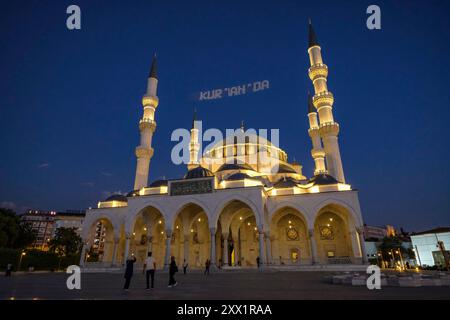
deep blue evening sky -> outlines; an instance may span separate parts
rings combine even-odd
[[[391,224],[415,231],[450,224],[450,152],[448,147],[450,116],[450,44],[449,1],[213,1],[40,1],[2,1],[0,13],[0,146],[0,204],[15,207],[19,213],[27,207],[54,210],[81,209],[92,206],[109,193],[117,191],[126,192],[132,190],[135,168],[134,149],[139,142],[138,121],[142,114],[141,98],[144,93],[152,54],[157,51],[160,104],[155,115],[158,126],[153,141],[155,151],[150,170],[150,180],[181,177],[186,170],[185,166],[175,166],[170,162],[171,132],[177,128],[190,128],[193,105],[197,106],[199,116],[208,128],[237,128],[243,119],[247,128],[280,128],[280,147],[302,164],[305,176],[312,176],[311,142],[308,133],[306,93],[313,88],[307,74],[309,63],[307,52],[307,20],[311,17],[321,45],[324,61],[329,67],[329,90],[335,95],[334,114],[341,127],[340,142],[345,174],[349,183],[360,191],[360,201],[365,222],[374,225]],[[194,95],[202,90],[234,86],[264,79],[270,80],[270,90],[208,102],[195,102]],[[82,31],[69,31],[66,27],[66,7],[71,4],[80,5],[82,13]],[[371,31],[366,28],[366,7],[371,4],[379,4],[382,14],[382,30]]]

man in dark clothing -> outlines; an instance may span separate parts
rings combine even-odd
[[[204,273],[205,275],[209,275],[210,271],[209,273],[210,269],[210,262],[208,258],[205,263],[205,269]]]
[[[261,266],[260,262],[260,258],[259,255],[256,259],[258,269],[260,269],[260,264]]]
[[[136,259],[133,255],[132,257],[127,259],[126,262],[125,274],[124,275],[125,281],[124,290],[128,290],[129,288],[131,279],[133,275],[133,266],[136,261]]]
[[[173,256],[171,256],[171,262],[169,268],[169,283],[168,287],[178,286],[176,285],[178,284],[174,278],[175,273],[178,272],[178,268],[175,261],[175,257]]]
[[[186,260],[184,258],[183,269],[183,273],[186,274],[188,266],[188,264]]]

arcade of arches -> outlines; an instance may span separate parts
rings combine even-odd
[[[267,230],[260,231],[260,222],[250,207],[241,201],[236,200],[228,203],[219,214],[215,222],[200,205],[189,203],[181,208],[174,218],[172,225],[168,225],[162,213],[153,207],[147,207],[135,216],[129,233],[125,233],[126,225],[115,226],[106,218],[99,219],[90,225],[89,236],[83,249],[84,263],[97,263],[106,266],[123,265],[124,257],[135,256],[138,263],[142,264],[148,252],[153,252],[158,268],[162,268],[169,260],[170,256],[174,256],[180,265],[185,261],[189,264],[189,268],[203,268],[207,259],[211,260],[212,264],[221,267],[256,267],[258,256],[262,264],[279,265],[300,265],[346,263],[357,263],[363,255],[361,244],[361,234],[347,210],[335,205],[323,207],[316,215],[313,223],[308,223],[307,218],[302,212],[290,207],[281,208],[272,214]]]

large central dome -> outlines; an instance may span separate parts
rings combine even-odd
[[[297,164],[293,165],[288,163],[288,158],[287,153],[275,145],[265,137],[259,135],[253,130],[244,131],[241,127],[241,130],[237,130],[223,139],[218,141],[206,149],[200,161],[201,166],[208,169],[213,172],[221,172],[233,170],[243,172],[254,171],[254,174],[267,174],[288,173],[301,175],[301,166]]]

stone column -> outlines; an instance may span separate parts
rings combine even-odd
[[[264,254],[265,250],[264,245],[264,233],[261,227],[259,231],[258,230],[259,236],[259,254],[260,264],[261,266],[264,264],[265,260]]]
[[[362,256],[362,264],[366,264],[368,263],[367,254],[365,246],[364,233],[364,228],[362,227],[360,227],[356,229],[357,231],[357,235],[359,240],[360,248]]]
[[[216,228],[210,228],[211,241],[211,255],[210,253],[211,268],[215,268],[216,266],[216,244],[215,240]]]
[[[229,234],[222,234],[222,235],[224,239],[223,244],[223,255],[222,259],[223,263],[224,266],[228,266],[228,238]]]
[[[309,229],[309,233],[311,252],[311,260],[313,265],[318,263],[317,251],[317,247],[314,234],[314,229]]]
[[[126,237],[125,246],[124,254],[123,265],[127,264],[126,263],[127,258],[128,259],[130,243],[131,236],[128,234],[126,234],[125,237]]]
[[[239,266],[239,262],[238,264],[240,258],[239,255],[240,255],[239,248],[239,239],[240,238],[236,237],[234,238],[233,239],[234,248],[235,264],[233,265],[238,266]]]
[[[117,252],[119,241],[119,237],[114,237],[113,252],[111,264],[111,266],[115,266],[116,264]]]
[[[164,270],[168,270],[169,269],[170,261],[170,251],[171,244],[172,230],[168,229],[166,231],[166,246],[165,253],[164,266]]]
[[[184,259],[185,259],[188,264],[189,262],[189,239],[190,235],[188,234],[186,235],[184,235]]]
[[[272,264],[272,259],[271,244],[270,233],[268,232],[265,233],[266,247],[266,264]]]
[[[85,266],[86,256],[86,252],[88,248],[88,242],[84,242],[86,243],[83,243],[83,246],[81,251],[80,262],[80,266],[83,267]]]

